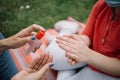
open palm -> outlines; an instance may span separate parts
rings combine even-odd
[[[36,58],[28,67],[20,72],[14,76],[11,80],[40,80],[47,71],[48,70],[52,60],[52,57],[50,55],[46,54],[41,54],[40,57]]]

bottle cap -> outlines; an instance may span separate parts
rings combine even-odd
[[[39,39],[40,39],[44,36],[45,32],[46,31],[41,31],[43,30],[39,31],[36,35],[36,38]]]

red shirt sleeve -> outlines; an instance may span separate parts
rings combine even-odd
[[[94,31],[94,29],[97,18],[98,15],[101,10],[102,8],[103,10],[103,5],[102,5],[104,1],[105,0],[98,0],[98,1],[93,7],[87,20],[86,26],[82,34],[84,34],[88,36],[91,40],[92,42]]]

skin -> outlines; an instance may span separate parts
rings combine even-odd
[[[89,48],[90,43],[91,45],[90,41],[91,42],[89,38],[87,36],[85,37],[81,37],[81,35],[64,35],[63,37],[59,36],[57,37],[56,42],[58,43],[60,47],[66,51],[66,57],[68,57],[68,62],[73,65],[81,62],[84,62],[91,65],[104,72],[111,75],[116,76],[120,76],[120,60],[116,59],[118,58],[113,58],[106,56],[103,55]]]
[[[23,70],[16,74],[11,80],[41,80],[44,75],[50,67],[52,60],[52,56],[48,55],[50,54],[42,53],[39,57],[34,60],[30,65]],[[31,37],[34,36],[32,35],[36,33],[32,31],[37,30],[42,30],[44,31],[45,29],[38,25],[34,24],[22,30],[16,34],[8,38],[1,40],[0,41],[0,52],[5,51],[3,50],[18,48],[26,44],[26,43],[30,43],[28,42],[32,41]]]
[[[113,58],[105,56],[89,48],[89,47],[91,44],[91,42],[88,36],[84,35],[66,35],[63,37],[58,36],[56,41],[59,45],[60,47],[66,51],[66,57],[68,58],[68,62],[72,65],[76,64],[80,62],[84,62],[91,65],[104,72],[111,75],[116,76],[120,76],[120,68],[119,70],[120,64],[120,60],[116,58]],[[117,17],[117,16],[120,12],[120,7],[112,7],[113,15],[113,20],[118,18]],[[68,18],[72,21],[73,21],[77,22],[78,24],[80,23],[71,17]]]
[[[35,30],[43,30],[45,29],[40,26],[35,24],[32,25],[22,30],[16,34],[8,38],[1,40],[0,41],[0,52],[8,49],[12,49],[20,47],[31,41],[31,38],[33,34],[34,29]]]
[[[39,80],[43,79],[44,74],[49,70],[52,60],[52,56],[48,55],[50,54],[43,54],[45,53],[42,54],[38,57],[27,67],[23,70],[21,71],[12,78],[11,80]]]

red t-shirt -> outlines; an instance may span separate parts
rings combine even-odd
[[[114,57],[120,59],[120,14],[117,15],[117,19],[112,20],[114,19],[112,19],[113,15],[112,10],[104,1],[105,0],[98,0],[98,1],[94,6],[91,12],[87,21],[85,31],[84,29],[83,34],[85,34],[89,36],[92,42],[92,49],[102,54],[110,57]],[[92,66],[90,66],[91,68],[92,69],[96,71],[100,71],[99,70]]]

